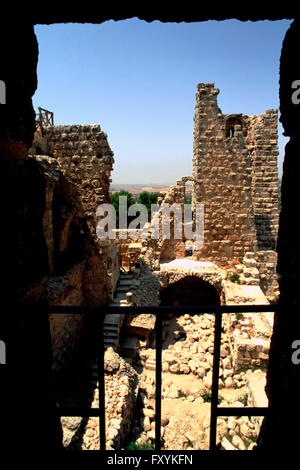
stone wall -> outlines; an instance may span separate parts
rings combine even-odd
[[[56,377],[71,364],[75,354],[80,350],[82,336],[86,326],[85,318],[83,315],[61,314],[50,314],[49,319],[53,358],[52,363],[52,368]],[[84,261],[73,266],[62,276],[51,276],[45,284],[43,294],[44,298],[52,305],[80,305],[84,304],[84,299],[82,279],[85,266]]]
[[[193,206],[197,203],[203,203],[205,212],[204,231],[204,245],[198,255],[222,261],[227,258],[243,256],[245,251],[253,251],[256,244],[256,235],[252,202],[252,160],[250,151],[245,144],[245,138],[239,125],[234,126],[234,135],[226,137],[226,120],[217,105],[217,97],[219,90],[211,83],[208,84],[198,84],[194,122],[194,140],[193,177],[201,182],[200,186],[193,183]]]
[[[161,192],[157,202],[159,209],[152,219],[150,224],[148,224],[148,238],[139,240],[143,246],[141,253],[146,260],[152,257],[154,264],[148,263],[153,269],[157,269],[160,261],[185,258],[186,254],[186,241],[191,239],[187,237],[183,222],[187,222],[184,218],[185,190],[185,185],[187,181],[195,181],[196,185],[200,183],[192,177],[189,176],[181,178],[176,184],[171,186],[166,192]],[[175,205],[180,208],[180,211],[175,210]],[[151,233],[156,234],[152,240]],[[180,231],[179,236],[177,236],[178,227]],[[192,222],[189,224],[192,226]]]
[[[217,104],[218,89],[211,83],[198,85],[194,122],[194,142],[193,175],[195,179],[199,180],[200,184],[193,183],[193,205],[201,201],[205,206],[205,216],[204,247],[199,251],[199,256],[222,261],[232,257],[236,258],[243,257],[246,251],[274,250],[276,242],[278,226],[277,127],[277,110],[268,110],[260,116],[247,116],[243,114],[223,115]]]
[[[114,161],[112,152],[107,141],[107,135],[101,130],[99,125],[73,125],[71,126],[55,126],[47,132],[47,136],[49,153],[55,158],[65,178],[72,186],[76,194],[75,207],[78,219],[84,219],[85,227],[80,227],[80,231],[87,231],[90,239],[89,252],[86,258],[86,269],[84,275],[84,289],[87,302],[93,304],[102,304],[108,301],[109,292],[111,292],[110,279],[107,273],[110,268],[112,243],[108,241],[100,241],[95,233],[97,224],[96,211],[99,204],[109,202],[109,193],[110,175]]]
[[[177,213],[177,216],[174,212],[170,212],[170,237],[163,240],[163,216],[159,215],[160,223],[160,238],[158,241],[157,249],[159,253],[159,261],[170,259],[183,258],[185,257],[185,236],[182,224],[182,238],[176,238],[176,222],[175,218],[180,216]],[[185,193],[185,185],[187,178],[183,177],[181,180],[177,181],[177,184],[170,187],[166,193],[162,193],[158,201],[161,210],[168,206],[170,207],[174,204],[181,205],[181,213],[182,221],[184,221],[184,212],[183,212]]]
[[[277,129],[278,111],[271,109],[260,115],[256,115],[248,117],[244,117],[245,126],[247,130],[246,144],[250,151],[252,159],[252,197],[256,231],[257,231],[257,250],[274,250],[276,246],[279,219],[278,198],[278,180],[277,157],[278,153],[277,138]]]
[[[257,251],[256,255],[257,267],[259,271],[260,275],[260,286],[267,298],[270,303],[278,302],[279,290],[278,275],[276,271],[277,259],[277,252],[270,250]]]
[[[118,252],[120,257],[120,264],[125,271],[133,270],[135,262],[137,261],[140,255],[142,248],[142,229],[134,229],[136,236],[131,235],[131,229],[114,229],[115,234],[115,238],[114,242],[118,248]]]
[[[31,154],[28,160],[36,165],[44,180],[45,202],[42,220],[42,225],[48,260],[48,272],[41,290],[42,301],[54,305],[77,305],[110,303],[119,275],[118,251],[111,240],[100,241],[96,235],[96,213],[97,205],[108,200],[110,177],[113,160],[113,155],[108,145],[106,135],[101,131],[99,126],[57,126],[44,132],[47,150],[52,156]],[[75,315],[49,315],[53,357],[52,369],[57,373],[66,368],[80,347],[86,325],[83,317]],[[40,140],[37,133],[32,145],[33,150]]]
[[[106,426],[106,450],[120,450],[128,438],[136,405],[139,386],[139,376],[133,368],[111,348],[108,348],[105,353],[104,362],[105,378],[105,397],[110,406],[106,406],[105,412]],[[99,450],[99,418],[89,418],[82,435],[82,441],[77,445],[76,450]],[[92,408],[99,408],[99,391],[97,387],[94,393]]]

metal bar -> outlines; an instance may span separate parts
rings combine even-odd
[[[61,306],[27,305],[15,306],[19,312],[40,314],[42,308],[49,314],[88,314],[100,316],[100,332],[98,358],[99,388],[99,409],[65,408],[58,408],[55,413],[60,416],[81,416],[86,417],[99,416],[100,449],[105,451],[105,390],[104,367],[104,349],[103,326],[104,314],[111,313],[156,313],[156,324],[155,328],[156,336],[156,411],[155,436],[155,450],[160,450],[161,446],[161,385],[162,363],[162,319],[164,313],[190,314],[211,313],[215,315],[214,357],[213,368],[210,437],[210,451],[215,452],[216,446],[217,416],[266,416],[271,413],[271,409],[266,407],[253,408],[249,407],[238,408],[218,407],[218,388],[222,319],[222,314],[231,313],[242,313],[251,312],[255,313],[279,311],[286,307],[291,311],[299,312],[299,306],[291,304],[285,305],[281,304],[265,305],[249,305],[232,305],[221,306],[211,305],[181,306],[177,307],[171,306],[145,306],[141,307],[133,306],[129,307],[91,306]]]
[[[105,433],[106,429],[105,424],[105,386],[104,363],[104,338],[103,333],[104,329],[103,326],[104,320],[104,316],[100,316],[100,333],[98,355],[98,372],[99,394],[99,425],[100,447],[101,451],[106,449],[106,438]]]
[[[50,314],[65,314],[69,313],[76,314],[83,314],[81,313],[96,315],[110,313],[150,313],[154,314],[158,311],[165,313],[176,313],[180,314],[187,313],[191,314],[206,313],[214,314],[219,313],[223,314],[228,313],[244,313],[251,312],[255,313],[270,312],[276,312],[284,308],[284,305],[275,304],[271,305],[254,305],[229,305],[215,306],[211,305],[185,306],[123,306],[70,306],[20,305],[16,307],[18,311],[24,313],[39,314],[42,308]],[[292,305],[287,305],[288,311],[299,311],[299,307]]]
[[[212,382],[211,408],[210,431],[210,450],[216,450],[216,436],[218,399],[218,390],[219,372],[220,354],[220,350],[222,327],[222,316],[220,312],[215,314],[214,337],[213,367]]]
[[[161,393],[162,371],[162,316],[164,315],[160,312],[156,314],[155,334],[156,346],[156,370],[155,407],[155,450],[160,452],[161,448]]]

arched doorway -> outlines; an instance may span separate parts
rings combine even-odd
[[[187,276],[171,284],[166,288],[162,290],[160,294],[161,300],[161,305],[172,305],[176,306],[185,305],[220,305],[220,298],[217,289],[207,282],[202,279],[195,276]]]

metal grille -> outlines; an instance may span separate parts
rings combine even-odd
[[[99,417],[100,450],[105,450],[105,402],[103,324],[105,313],[143,313],[156,315],[155,335],[156,339],[156,386],[155,409],[155,451],[161,450],[161,439],[160,435],[161,423],[161,394],[162,372],[162,318],[165,313],[183,314],[187,313],[191,315],[205,313],[215,315],[214,342],[212,384],[210,429],[210,441],[209,452],[216,452],[217,416],[268,416],[272,410],[268,407],[247,407],[239,408],[218,406],[218,393],[221,335],[222,331],[222,315],[228,313],[252,313],[275,312],[279,310],[278,304],[269,305],[199,306],[180,306],[176,307],[170,306],[116,307],[104,306],[52,306],[46,307],[47,312],[53,314],[86,314],[99,316],[99,330],[98,367],[99,389],[99,409],[77,408],[57,408],[56,412],[60,417],[65,416]],[[40,307],[36,306],[38,312]]]

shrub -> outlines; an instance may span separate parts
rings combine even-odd
[[[202,397],[204,400],[204,402],[206,402],[210,403],[211,401],[211,393],[206,392],[206,393],[202,395]],[[223,397],[218,397],[218,405],[223,401]]]
[[[156,447],[152,444],[151,443],[139,444],[136,442],[132,442],[124,449],[127,450],[154,450],[155,448]]]
[[[229,279],[231,282],[240,284],[240,277],[238,273],[234,273],[230,275],[229,278]]]

